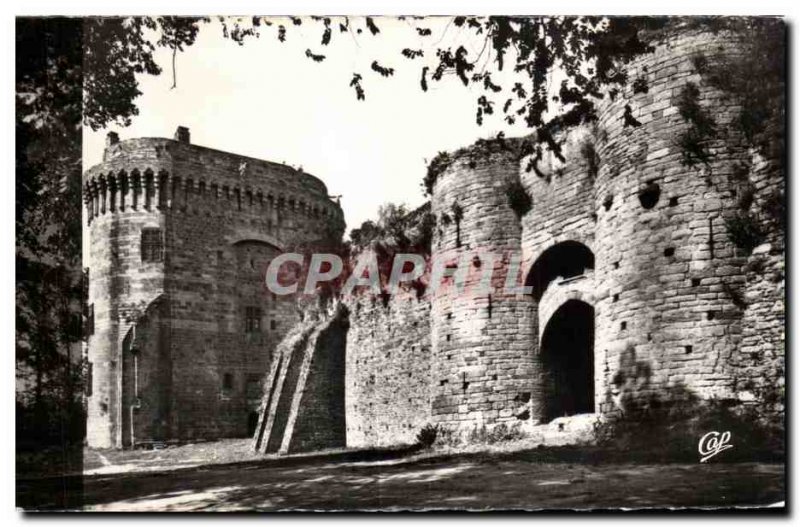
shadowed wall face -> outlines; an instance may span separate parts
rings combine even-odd
[[[546,422],[558,417],[594,412],[594,309],[586,303],[575,300],[570,300],[561,306],[552,317],[545,328],[541,344],[542,359],[544,366],[546,382],[546,391],[543,420]]]

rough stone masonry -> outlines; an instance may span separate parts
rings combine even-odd
[[[110,145],[104,163],[86,173],[87,227],[91,241],[90,302],[94,305],[95,331],[88,344],[93,377],[89,416],[90,444],[122,446],[146,440],[220,437],[253,432],[254,447],[264,453],[407,444],[430,422],[464,434],[481,427],[520,423],[529,428],[572,417],[616,414],[644,400],[694,397],[759,408],[765,418],[782,422],[784,414],[785,234],[770,210],[786,190],[783,160],[751,145],[736,133],[714,139],[709,163],[688,167],[676,138],[689,127],[678,108],[688,83],[698,87],[698,105],[714,116],[719,129],[732,128],[741,104],[704,79],[696,57],[719,61],[740,54],[742,35],[672,27],[658,36],[655,50],[628,64],[630,78],[645,78],[648,90],[628,90],[601,103],[597,124],[562,135],[564,163],[551,154],[530,170],[523,139],[484,141],[451,154],[433,183],[430,213],[434,221],[431,257],[455,260],[478,251],[503,255],[499,270],[519,260],[519,281],[532,287],[530,294],[463,295],[448,287],[425,293],[412,289],[393,295],[356,295],[299,312],[257,289],[258,274],[277,252],[299,242],[318,246],[342,240],[342,214],[319,180],[284,167],[162,139],[138,139]],[[749,194],[749,212],[763,236],[756,248],[740,248],[729,236],[727,224],[741,213],[743,194]],[[523,211],[510,206],[508,189],[517,186],[531,197],[531,206]],[[163,245],[155,254],[148,239],[158,229]],[[490,263],[472,258],[474,269]]]
[[[144,138],[121,141],[110,133],[103,162],[84,173],[85,232],[90,241],[89,274],[89,308],[92,315],[87,349],[91,370],[87,432],[88,444],[99,447],[123,447],[157,441],[246,436],[254,431],[264,375],[270,367],[275,346],[300,318],[293,302],[265,291],[264,274],[268,264],[279,253],[300,246],[324,246],[341,239],[344,229],[343,212],[319,179],[284,165],[231,154],[191,144],[188,130],[179,126],[174,139]]]

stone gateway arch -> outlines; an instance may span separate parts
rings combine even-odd
[[[132,442],[239,436],[252,432],[254,448],[268,453],[339,447],[376,447],[413,443],[420,428],[430,423],[465,435],[503,425],[558,432],[566,420],[618,415],[633,405],[681,390],[700,400],[718,400],[733,408],[755,407],[765,419],[784,419],[785,231],[772,213],[786,192],[784,166],[777,149],[761,149],[734,132],[741,104],[706,78],[697,64],[732,60],[741,52],[742,34],[676,26],[656,36],[654,50],[627,64],[628,77],[646,81],[647,91],[628,89],[599,103],[596,123],[558,135],[563,158],[548,154],[531,169],[529,138],[484,140],[446,155],[430,182],[431,202],[416,213],[432,220],[431,258],[452,262],[467,254],[472,272],[487,264],[477,253],[500,255],[495,265],[531,290],[510,294],[460,294],[451,287],[427,292],[424,286],[378,296],[359,293],[301,313],[294,303],[251,291],[254,278],[279,252],[301,243],[310,247],[341,242],[345,226],[342,211],[319,179],[284,166],[190,145],[187,130],[180,129],[176,139],[110,139],[103,163],[84,174],[85,232],[91,244],[89,301],[94,311],[94,332],[87,345],[93,373],[89,401],[89,443],[94,446],[129,446]],[[721,131],[707,164],[689,166],[677,138],[691,126],[679,111],[688,84]],[[762,236],[755,247],[744,248],[729,235],[731,223],[742,219],[744,208]],[[512,198],[522,192],[531,199],[525,208]]]

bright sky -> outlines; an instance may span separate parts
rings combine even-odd
[[[525,134],[524,127],[509,128],[498,115],[487,117],[482,128],[475,123],[476,100],[484,91],[477,86],[467,90],[453,74],[440,83],[430,82],[427,94],[420,89],[420,58],[412,62],[399,54],[403,48],[424,49],[426,64],[435,63],[435,49],[453,41],[464,42],[472,57],[479,55],[483,41],[468,41],[468,30],[455,27],[446,17],[404,21],[377,17],[380,35],[339,33],[336,18],[330,46],[321,46],[322,24],[306,19],[300,28],[285,20],[287,39],[283,44],[276,39],[277,23],[241,46],[224,37],[217,21],[203,27],[195,44],[177,58],[177,88],[172,89],[171,51],[160,50],[156,58],[164,70],[159,77],[140,76],[141,96],[135,101],[141,112],[128,128],[114,127],[122,139],[137,137],[172,137],[177,125],[189,126],[194,144],[292,165],[323,179],[332,195],[341,195],[348,231],[377,216],[378,206],[389,201],[416,207],[425,201],[420,185],[428,162],[438,151],[455,149],[504,130],[507,136]],[[84,129],[84,168],[101,162],[106,130],[95,131]],[[358,102],[349,84],[354,72],[361,73],[367,100]],[[396,68],[394,77],[384,78],[369,68],[375,59],[383,66]],[[308,47],[314,53],[328,55],[320,64],[304,56]],[[413,26],[432,28],[431,37],[419,37]],[[363,28],[363,19],[355,18],[350,23]],[[488,47],[480,63],[488,57]]]

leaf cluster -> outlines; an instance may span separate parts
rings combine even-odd
[[[687,166],[693,166],[701,162],[707,164],[711,158],[706,146],[707,141],[717,136],[716,124],[713,118],[700,104],[700,91],[696,84],[687,81],[679,95],[677,106],[680,115],[689,125],[681,135],[678,140],[682,155],[682,162]]]

